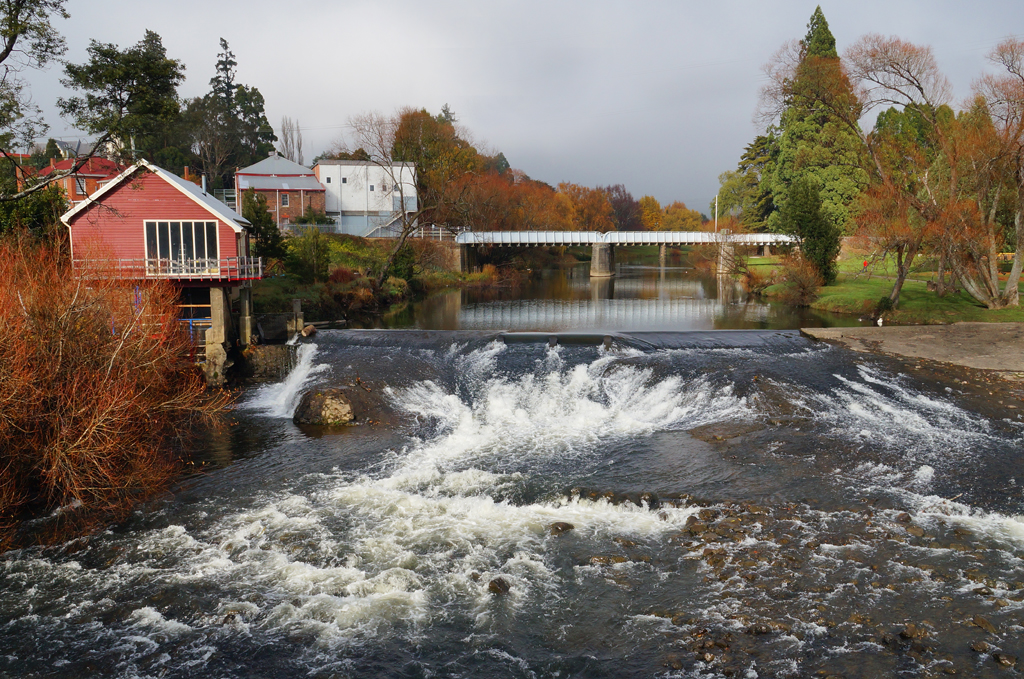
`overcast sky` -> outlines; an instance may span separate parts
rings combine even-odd
[[[553,185],[565,180],[590,186],[623,183],[636,198],[649,193],[664,204],[678,199],[707,214],[721,172],[734,168],[745,145],[761,131],[752,121],[764,64],[786,40],[803,37],[815,3],[727,0],[626,2],[570,1],[296,0],[178,0],[160,3],[136,0],[68,0],[69,20],[58,23],[68,42],[68,62],[84,63],[90,38],[126,47],[139,41],[147,28],[159,33],[170,56],[186,63],[187,82],[178,91],[185,97],[206,93],[223,36],[236,54],[238,82],[260,89],[271,124],[279,131],[282,115],[301,122],[306,163],[346,133],[346,121],[355,114],[413,106],[437,113],[446,102],[479,145],[504,152],[512,166]],[[968,96],[972,80],[987,68],[985,56],[1003,37],[1024,37],[1024,13],[1019,0],[931,1],[823,1],[821,5],[840,50],[868,31],[893,35],[931,46],[960,98]],[[35,100],[43,108],[53,136],[71,140],[79,137],[55,112],[53,102],[62,94],[59,66],[30,76]]]

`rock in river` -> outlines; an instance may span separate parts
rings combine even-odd
[[[499,576],[488,583],[488,588],[491,593],[498,595],[502,595],[507,594],[510,590],[510,585],[504,578]]]
[[[311,390],[305,393],[295,411],[293,420],[296,424],[337,425],[347,424],[357,418],[345,390],[330,388]]]

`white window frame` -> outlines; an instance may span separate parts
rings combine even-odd
[[[290,207],[290,203],[289,194],[283,193],[281,196],[281,207],[285,208]]]
[[[171,219],[145,219],[143,222],[145,259],[147,272],[151,274],[205,275],[218,273],[220,267],[219,222],[215,220]],[[196,227],[201,225],[203,238],[202,247],[197,247],[196,234]],[[188,231],[183,230],[183,224],[189,224]],[[212,244],[214,252],[208,252]],[[177,243],[177,254],[173,251]]]
[[[77,195],[88,196],[87,189],[86,179],[83,177],[75,177],[75,184]]]

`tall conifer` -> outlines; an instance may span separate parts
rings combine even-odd
[[[782,210],[789,200],[791,188],[798,179],[811,177],[820,191],[822,216],[836,229],[846,233],[851,218],[850,207],[856,197],[869,183],[860,161],[863,146],[856,131],[849,128],[830,107],[838,103],[850,108],[854,115],[848,117],[856,119],[859,105],[848,79],[841,66],[834,37],[819,6],[811,17],[806,35],[801,42],[801,60],[794,75],[789,104],[780,117],[781,132],[772,174],[767,178],[775,206]],[[768,219],[769,230],[784,231],[786,227],[780,213],[776,211]],[[822,92],[829,92],[829,106],[822,101]],[[844,93],[838,97],[834,94],[837,90]]]
[[[837,274],[836,258],[840,250],[840,234],[837,228],[826,219],[822,212],[822,200],[813,178],[804,176],[797,179],[791,186],[787,203],[779,213],[784,230],[801,238],[801,251],[805,259],[816,268],[824,284],[829,285],[835,282]]]

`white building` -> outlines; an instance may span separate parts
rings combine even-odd
[[[316,177],[326,190],[325,199],[325,208],[328,215],[335,219],[339,232],[366,237],[391,235],[400,225],[401,212],[410,213],[417,211],[416,174],[415,164],[405,163],[382,166],[367,161],[321,160],[313,168]]]

